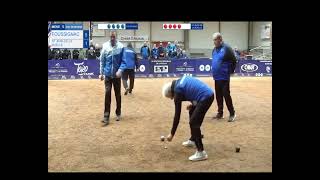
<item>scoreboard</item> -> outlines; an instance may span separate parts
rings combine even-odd
[[[177,23],[164,23],[166,24],[162,24],[164,25],[162,26],[164,30],[203,30],[203,23],[189,23],[185,24]]]

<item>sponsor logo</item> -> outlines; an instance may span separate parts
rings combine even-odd
[[[253,72],[258,70],[258,66],[256,64],[248,63],[247,64],[243,64],[241,67],[241,70],[247,72]]]
[[[271,71],[271,70],[270,66],[266,66],[266,70],[269,74]]]
[[[60,63],[56,63],[58,64],[55,64],[55,67],[60,67]]]
[[[74,65],[78,66],[77,69],[77,74],[82,73],[83,73],[87,72],[88,68],[89,67],[84,65],[83,66],[84,62],[80,63],[74,63]]]
[[[154,73],[168,73],[168,66],[166,65],[157,65],[159,66],[154,66]]]
[[[206,71],[210,71],[211,67],[210,65],[206,65],[205,68]]]
[[[187,62],[184,62],[183,65],[184,66],[186,67],[188,65]]]
[[[145,65],[140,65],[139,70],[141,71],[139,72],[144,72],[145,70]]]
[[[77,74],[82,76],[83,75],[94,75],[94,73],[86,73],[88,70],[88,66],[86,66],[85,67],[84,62],[80,63],[75,63],[73,64],[77,66]]]
[[[204,71],[205,68],[204,65],[200,65],[199,68],[200,71]]]

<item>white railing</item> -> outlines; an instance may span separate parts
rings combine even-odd
[[[272,60],[272,46],[259,46],[249,50],[251,56],[252,54],[253,58],[253,59],[266,60]]]

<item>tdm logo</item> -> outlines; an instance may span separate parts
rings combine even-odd
[[[78,66],[77,69],[77,74],[82,73],[86,73],[88,69],[88,66],[86,66],[85,67],[84,62],[80,63],[74,63],[74,65]]]
[[[247,64],[243,64],[241,67],[241,70],[244,71],[249,72],[253,72],[258,70],[258,66],[256,64],[248,63]]]

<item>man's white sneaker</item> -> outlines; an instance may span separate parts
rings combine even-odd
[[[189,140],[186,141],[181,144],[186,147],[196,147],[195,143],[196,142]]]
[[[201,151],[196,151],[196,153],[188,158],[190,159],[188,160],[193,161],[197,161],[206,160],[208,157],[207,153],[205,151],[199,152]]]

